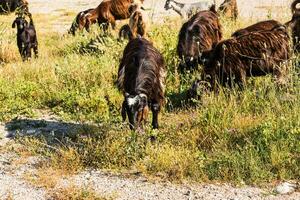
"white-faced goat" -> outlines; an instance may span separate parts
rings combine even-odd
[[[190,18],[190,17],[200,11],[207,10],[214,4],[210,1],[205,1],[194,3],[180,3],[173,0],[166,0],[164,8],[166,9],[164,10],[169,10],[171,9],[175,11],[177,13],[183,18],[186,19]]]
[[[142,124],[147,120],[149,106],[153,114],[152,125],[154,129],[158,129],[158,114],[164,102],[164,91],[165,69],[165,63],[161,54],[152,44],[152,43],[143,38],[139,37],[130,41],[129,42],[124,51],[122,60],[119,66],[118,77],[118,86],[124,95],[124,100],[122,106],[122,115],[124,122],[128,116],[131,129],[141,128]]]

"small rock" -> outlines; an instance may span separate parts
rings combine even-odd
[[[189,196],[191,195],[191,191],[189,189],[188,191],[184,193],[184,195]]]
[[[26,134],[31,135],[33,135],[35,132],[35,130],[33,129],[29,130],[28,131],[27,129]]]
[[[286,182],[282,183],[275,188],[275,192],[279,194],[287,194],[292,193],[297,189],[297,185],[296,184],[288,183],[289,182]]]

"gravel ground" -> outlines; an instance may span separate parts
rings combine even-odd
[[[115,174],[99,171],[86,171],[79,174],[63,179],[58,183],[57,188],[66,187],[72,185],[94,189],[96,193],[102,196],[111,196],[119,200],[133,200],[137,199],[158,200],[165,200],[169,199],[176,200],[187,200],[200,199],[217,200],[221,199],[232,200],[257,200],[261,199],[274,200],[279,200],[283,199],[292,200],[296,200],[300,199],[300,192],[292,192],[288,195],[273,195],[274,188],[264,189],[246,186],[239,188],[231,186],[227,184],[174,184],[166,182],[150,181],[144,177],[132,174]],[[10,197],[22,200],[34,200],[47,199],[47,191],[42,188],[35,188],[24,180],[24,173],[34,175],[36,171],[35,167],[39,159],[32,157],[26,159],[19,157],[15,154],[2,150],[7,145],[15,145],[13,138],[16,132],[23,135],[30,134],[51,134],[53,133],[65,135],[69,131],[73,132],[74,128],[79,127],[76,124],[60,122],[53,117],[43,115],[39,120],[24,119],[0,125],[0,200]],[[15,130],[11,127],[18,128]]]
[[[41,200],[46,199],[46,191],[41,188],[36,188],[26,182],[23,178],[24,173],[30,171],[30,162],[21,166],[17,167],[11,162],[17,158],[16,155],[9,153],[0,153],[0,199],[2,200],[6,199],[23,200]]]
[[[150,182],[144,177],[129,178],[119,175],[113,175],[106,173],[94,171],[89,172],[85,172],[79,175],[72,177],[69,181],[78,185],[94,188],[96,192],[101,192],[101,194],[109,195],[114,194],[118,200],[142,199],[149,200],[170,200],[168,199],[177,200],[185,200],[200,199],[215,200],[219,199],[230,200],[254,200],[262,199],[279,200],[284,199],[295,200],[300,198],[300,193],[295,193],[288,196],[278,196],[270,195],[271,191],[250,187],[236,188],[226,184],[220,185],[205,184],[201,185],[191,185],[185,184],[179,185],[168,183],[154,182]],[[61,185],[67,185],[68,181],[65,180]]]

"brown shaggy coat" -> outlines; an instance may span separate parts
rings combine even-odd
[[[75,35],[75,34],[77,30],[77,29],[82,30],[84,27],[85,29],[86,23],[87,25],[86,20],[87,14],[93,11],[95,9],[87,9],[87,10],[79,12],[76,17],[69,30],[69,34],[71,34]],[[90,22],[90,24],[95,23],[96,23],[96,20],[92,22]],[[87,31],[88,29],[90,27],[87,27]]]
[[[225,0],[220,6],[218,10],[218,12],[222,13],[225,17],[231,18],[235,20],[236,20],[238,16],[238,12],[237,1],[235,0]]]
[[[154,128],[158,128],[157,115],[160,109],[164,102],[164,91],[165,69],[165,63],[163,58],[160,52],[154,47],[153,47],[152,43],[143,38],[137,38],[130,41],[129,42],[124,50],[123,57],[119,66],[118,75],[118,86],[120,90],[124,93],[125,99],[123,105],[122,112],[122,116],[126,118],[125,110],[131,110],[131,108],[128,108],[128,97],[134,98],[139,95],[143,95],[147,97],[147,104],[141,110],[136,112],[142,112],[150,107],[153,113],[153,120],[152,124]],[[128,116],[131,124],[135,125],[133,121],[132,117]],[[140,122],[138,119],[138,123]]]
[[[144,17],[141,10],[136,10],[131,16],[129,21],[129,25],[132,33],[133,38],[136,38],[139,34],[139,36],[144,37],[146,33],[146,23],[144,19]]]
[[[189,69],[195,69],[200,62],[202,52],[210,50],[222,39],[221,25],[214,5],[207,11],[200,11],[189,20],[185,23],[183,25],[181,29],[179,34],[179,38],[177,48],[177,53],[182,62],[180,66],[180,70]]]
[[[129,20],[129,24],[122,26],[119,32],[119,39],[127,39],[131,40],[138,37],[138,36],[143,37],[145,37],[146,33],[146,22],[144,14],[143,16],[143,12],[137,5],[133,5],[131,11],[131,15]]]
[[[289,58],[290,54],[289,37],[286,28],[283,26],[270,31],[251,32],[251,33],[235,38],[230,39],[220,42],[212,53],[209,63],[204,67],[205,77],[209,78],[212,88],[216,89],[217,82],[218,83],[224,86],[228,84],[230,87],[232,83],[237,83],[241,86],[244,85],[248,76],[261,76],[272,73],[279,77],[282,75],[281,73],[285,63]]]
[[[242,35],[244,35],[251,32],[262,31],[273,30],[274,28],[282,26],[283,25],[279,22],[274,20],[265,20],[267,21],[262,21],[254,24],[245,28],[237,30],[230,36],[234,37],[238,37]]]
[[[89,31],[89,27],[93,24],[98,22],[99,26],[103,26],[104,30],[108,29],[109,24],[111,25],[113,29],[115,29],[116,21],[116,20],[120,20],[127,19],[130,17],[129,7],[136,1],[140,3],[144,2],[141,0],[103,0],[97,8],[88,10],[89,11],[84,11],[84,14],[79,17],[79,25],[77,29],[82,30],[84,26],[88,32]]]

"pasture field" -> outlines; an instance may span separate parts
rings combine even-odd
[[[117,32],[113,31],[106,37],[97,26],[93,27],[92,33],[82,33],[75,36],[63,35],[54,30],[51,23],[58,20],[71,21],[75,13],[65,13],[65,15],[57,16],[38,14],[33,15],[38,34],[40,58],[23,63],[17,50],[15,30],[10,27],[15,15],[0,16],[0,121],[5,125],[19,119],[39,119],[41,112],[57,116],[62,121],[77,124],[81,127],[63,136],[58,133],[29,136],[18,136],[17,141],[23,148],[12,149],[21,154],[42,156],[45,160],[42,169],[51,168],[69,175],[89,168],[103,169],[113,171],[136,171],[150,177],[158,177],[172,181],[223,182],[254,184],[262,184],[282,180],[300,180],[300,92],[299,59],[294,56],[291,60],[287,85],[279,88],[271,76],[249,79],[247,86],[244,90],[222,88],[219,94],[209,93],[202,94],[202,99],[190,105],[185,100],[186,91],[201,71],[180,75],[177,71],[178,60],[176,53],[177,35],[182,23],[178,19],[167,18],[161,24],[152,24],[149,30],[149,37],[164,56],[167,67],[166,92],[167,102],[159,117],[160,129],[156,131],[147,126],[144,133],[137,133],[129,130],[128,124],[122,122],[120,110],[123,99],[115,84],[118,66],[126,41],[121,42],[117,41]],[[224,37],[228,38],[233,31],[250,24],[255,21],[240,19],[235,23],[227,19],[222,19]],[[18,130],[18,126],[11,127],[11,129]]]

